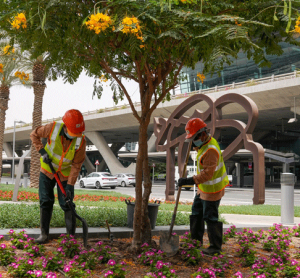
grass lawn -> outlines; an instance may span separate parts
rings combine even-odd
[[[113,191],[101,190],[96,190],[82,189],[76,191],[76,196],[81,197],[80,200],[76,200],[75,203],[78,207],[110,208],[120,209],[124,209],[127,207],[124,201],[120,201],[119,198],[132,198],[131,196]],[[219,208],[219,212],[222,214],[235,214],[256,215],[277,216],[281,215],[281,205],[237,205],[233,206],[227,205],[221,205]],[[161,203],[159,207],[159,211],[173,212],[174,208],[174,203]],[[178,208],[178,212],[187,213],[191,212],[191,204],[179,204]],[[87,196],[92,196],[96,197],[103,196],[111,196],[114,200],[109,199],[104,201],[103,200],[99,201],[92,200]],[[13,191],[14,187],[13,185],[0,184],[0,190],[5,191]],[[25,188],[21,187],[18,192],[23,192],[38,193],[38,189],[34,188]],[[294,217],[300,217],[300,206],[294,206]]]

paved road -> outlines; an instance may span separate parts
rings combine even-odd
[[[253,188],[245,188],[241,189],[237,188],[226,188],[225,196],[222,198],[221,205],[249,205],[253,204],[252,200],[253,196]],[[274,205],[281,205],[281,189],[271,189],[267,188],[265,192],[265,204]],[[165,199],[165,184],[161,183],[155,183],[152,188],[152,192],[150,198],[155,199]],[[114,190],[120,193],[129,195],[135,197],[135,188],[131,186],[123,188],[124,187],[118,187]],[[183,200],[193,201],[194,195],[194,190],[192,189],[188,191],[182,189],[180,199]],[[300,190],[298,189],[294,191],[294,206],[300,206]],[[106,191],[112,190],[109,188],[107,189],[100,189]],[[74,188],[80,188],[77,184]],[[176,190],[175,197],[176,197],[177,192]],[[92,190],[96,189],[90,188]]]
[[[222,198],[221,205],[251,205],[253,196],[253,188],[245,188],[241,189],[237,188],[226,188],[226,192],[224,197]],[[281,205],[281,189],[271,189],[267,188],[265,192],[265,204],[274,205]],[[165,199],[165,186],[164,182],[155,182],[153,186],[152,191],[150,198],[155,199]],[[131,186],[123,188],[124,187],[118,187],[114,190],[117,192],[135,197],[135,188]],[[193,201],[194,195],[194,190],[192,189],[188,191],[182,189],[180,199],[181,200]],[[300,206],[300,189],[294,189],[294,206]],[[1,182],[11,182],[11,180],[7,178],[2,178]],[[81,190],[77,181],[75,189]],[[99,189],[105,191],[109,191],[113,189],[108,188],[106,189]],[[99,190],[92,187],[85,189],[94,190]],[[176,197],[177,192],[176,190],[175,197]],[[23,180],[21,181],[24,184]]]

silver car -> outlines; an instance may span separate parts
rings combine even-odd
[[[117,178],[117,180],[118,186],[125,187],[131,185],[135,187],[136,182],[135,177],[135,175],[126,173],[123,173],[115,175]]]
[[[81,188],[85,188],[87,186],[92,186],[98,188],[96,189],[100,189],[106,187],[110,187],[111,189],[115,189],[117,185],[117,177],[110,174],[111,173],[105,172],[92,172],[87,176],[79,180],[79,184]]]

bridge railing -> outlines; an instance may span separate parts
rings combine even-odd
[[[275,75],[271,75],[271,76],[258,79],[250,79],[246,81],[237,83],[234,82],[230,84],[219,86],[217,86],[205,89],[201,89],[196,91],[185,93],[176,94],[171,96],[171,99],[185,98],[197,93],[207,94],[209,93],[216,92],[225,91],[233,89],[241,88],[273,82],[288,79],[292,79],[300,76],[300,71],[296,70],[290,73]],[[86,116],[94,114],[109,112],[115,111],[117,110],[130,108],[130,104],[122,104],[122,105],[99,109],[91,111],[83,112],[83,116]],[[46,124],[55,121],[60,121],[63,117],[59,117],[55,118],[47,119],[42,121],[42,124]],[[19,128],[27,126],[32,126],[32,123],[27,123],[25,124],[21,124],[15,128]],[[140,102],[135,102],[134,105],[136,108],[142,105]],[[9,130],[15,127],[8,127],[4,130]]]

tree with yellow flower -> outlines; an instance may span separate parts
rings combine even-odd
[[[7,16],[0,23],[0,27],[9,31],[24,49],[31,49],[36,55],[47,52],[51,54],[52,59],[48,61],[53,79],[60,75],[70,82],[75,82],[83,70],[91,76],[95,76],[94,95],[101,97],[103,90],[103,83],[98,77],[105,76],[109,81],[115,97],[121,99],[126,98],[139,125],[139,147],[136,166],[136,195],[134,223],[133,249],[138,249],[143,242],[151,242],[151,230],[148,215],[148,202],[152,187],[150,175],[147,144],[149,125],[153,120],[153,113],[161,102],[170,99],[173,90],[180,85],[182,67],[194,67],[199,60],[205,64],[202,79],[211,72],[220,71],[224,63],[231,63],[231,58],[237,56],[241,50],[261,66],[266,66],[270,64],[265,58],[264,53],[283,54],[279,42],[286,41],[299,45],[289,30],[293,29],[300,3],[294,1],[292,7],[286,7],[287,1],[264,1],[252,0],[248,1],[226,0],[221,1],[195,0],[150,0],[136,1],[122,0],[92,1],[67,0],[63,1],[31,0],[29,6],[21,0],[17,0],[10,4],[0,3],[0,9],[7,11]],[[141,110],[137,111],[127,89],[124,84],[125,79],[135,81],[139,86]],[[23,11],[27,18],[26,27],[17,29],[11,22],[18,11]],[[167,188],[174,193],[174,184],[170,184]]]

